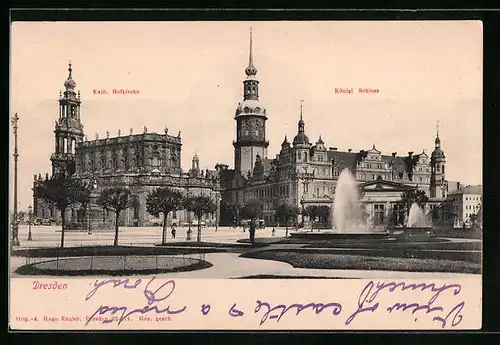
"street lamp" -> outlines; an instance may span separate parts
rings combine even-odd
[[[31,228],[33,212],[31,204],[28,208],[28,223],[29,227],[28,236],[28,241],[32,241],[32,237]]]
[[[222,200],[222,197],[218,194],[220,193],[216,192],[216,203],[217,201],[216,218],[215,230],[216,232],[218,228],[219,218],[220,208],[220,204]]]
[[[97,179],[96,177],[92,175],[92,179],[90,187],[90,190],[89,201],[87,205],[87,221],[88,235],[92,235],[91,223],[90,218],[91,209],[92,197],[92,192],[97,189]]]
[[[305,212],[304,205],[305,201],[304,203],[304,199],[303,195],[300,202],[301,206],[301,219],[302,227],[304,227],[304,216]]]
[[[14,201],[13,218],[11,224],[12,229],[12,233],[11,246],[19,246],[20,244],[18,236],[18,229],[17,194],[18,167],[18,123],[19,117],[17,112],[11,119],[13,127],[14,139],[15,141],[13,158],[14,156],[14,195],[13,197]]]

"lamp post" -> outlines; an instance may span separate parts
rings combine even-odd
[[[19,157],[18,150],[18,123],[19,117],[17,113],[11,118],[12,126],[13,124],[14,141],[15,139],[14,146],[14,155],[13,153],[14,161],[14,193],[13,202],[14,200],[13,218],[11,223],[12,229],[12,233],[11,246],[19,246],[20,244],[18,236],[18,215],[17,209],[18,205],[17,196],[18,167],[18,155]]]
[[[32,206],[30,205],[28,208],[28,223],[29,227],[28,236],[28,241],[32,241],[32,237],[31,228],[33,212],[32,210]]]
[[[304,200],[303,195],[300,202],[301,206],[301,217],[302,227],[304,227],[304,216],[305,212],[304,205]]]
[[[304,191],[301,198],[302,214],[302,223],[305,227],[304,216],[305,211],[304,206],[305,203],[304,196],[307,192],[308,194],[308,187],[310,182],[314,180],[315,176],[315,172],[313,169],[313,173],[309,173],[306,168],[305,172],[300,173],[299,177],[302,181]]]
[[[90,217],[91,210],[92,196],[93,191],[97,189],[97,179],[96,177],[92,175],[91,177],[92,179],[90,187],[90,191],[89,200],[87,207],[87,223],[88,235],[92,235],[92,233]]]
[[[219,230],[218,229],[219,219],[220,208],[220,204],[222,200],[222,197],[218,194],[220,193],[216,192],[216,203],[217,201],[216,218],[215,231]]]

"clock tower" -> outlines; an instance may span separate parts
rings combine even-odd
[[[83,126],[81,121],[80,112],[80,91],[75,92],[76,84],[72,77],[72,66],[70,62],[68,70],[69,74],[67,79],[64,83],[65,89],[64,93],[60,92],[59,105],[59,117],[55,124],[55,152],[51,155],[52,169],[52,175],[65,174],[70,176],[74,174],[76,170],[75,153],[76,144],[82,142],[84,138]]]
[[[235,171],[246,177],[251,174],[255,163],[256,157],[267,158],[267,148],[270,142],[266,141],[265,124],[267,118],[266,109],[260,104],[258,90],[259,82],[256,77],[257,71],[253,64],[252,43],[252,33],[250,28],[250,41],[249,62],[248,67],[244,70],[247,77],[243,82],[244,86],[244,97],[243,101],[239,103],[235,115],[235,119],[237,124],[236,133],[236,141],[232,141],[235,151],[234,155],[235,161]]]

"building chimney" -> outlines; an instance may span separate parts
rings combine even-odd
[[[408,152],[409,158],[412,158],[413,154],[413,151],[409,151],[411,152]]]
[[[337,151],[337,147],[329,147],[329,150],[332,151]]]
[[[396,158],[397,152],[392,152],[392,157],[395,158]]]
[[[351,152],[353,150],[349,148],[348,151],[349,152]]]

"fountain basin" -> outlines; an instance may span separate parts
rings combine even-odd
[[[390,236],[399,237],[404,236],[402,237],[423,238],[434,237],[436,236],[435,232],[431,226],[424,226],[420,227],[400,228],[388,228]]]
[[[357,240],[364,239],[387,239],[390,237],[389,233],[383,231],[375,232],[377,231],[367,232],[350,232],[342,233],[330,231],[324,231],[320,232],[291,232],[290,234],[292,239],[324,240],[349,239]]]

